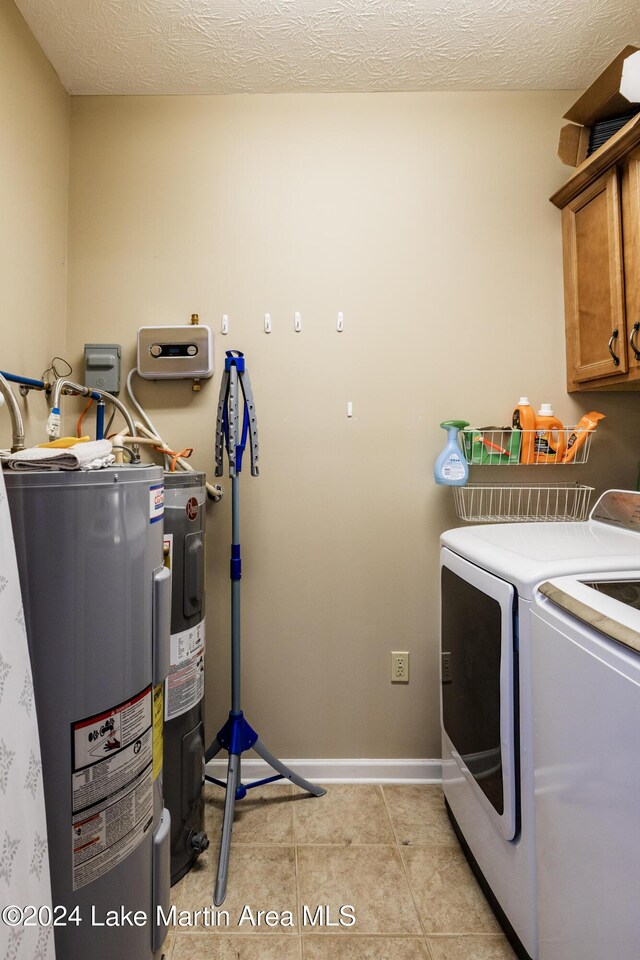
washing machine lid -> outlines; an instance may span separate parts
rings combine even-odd
[[[611,490],[605,493],[596,504],[588,521],[569,523],[540,522],[478,525],[446,531],[441,538],[441,544],[463,557],[515,585],[520,596],[530,601],[536,584],[552,577],[601,571],[632,570],[640,566],[640,492]]]
[[[607,637],[623,645],[636,653],[640,653],[640,568],[634,571],[596,572],[592,574],[556,578],[541,584],[535,602],[538,607],[546,602],[539,595],[549,598],[556,607]]]

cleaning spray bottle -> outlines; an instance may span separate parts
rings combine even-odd
[[[440,427],[447,431],[447,441],[444,449],[437,459],[434,468],[434,479],[437,484],[460,486],[466,485],[468,481],[468,464],[458,442],[458,431],[470,425],[467,421],[451,420],[440,423]]]
[[[535,463],[535,454],[534,443],[535,437],[536,419],[534,411],[529,402],[528,397],[521,397],[513,413],[512,422],[513,429],[523,431],[520,452],[520,462],[526,464]]]
[[[566,438],[563,424],[558,418],[554,416],[551,404],[543,403],[536,416],[535,423],[535,463],[561,463],[566,449]]]

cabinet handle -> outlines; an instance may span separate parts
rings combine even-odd
[[[613,361],[614,366],[618,366],[620,362],[619,358],[615,353],[612,346],[614,342],[619,337],[619,332],[616,327],[612,332],[612,334],[608,342],[608,349]]]
[[[636,360],[640,362],[640,351],[637,344],[637,334],[640,329],[640,321],[636,321],[633,326],[633,328],[629,338],[629,343],[634,354]]]

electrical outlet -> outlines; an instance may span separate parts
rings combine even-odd
[[[409,683],[409,651],[391,651],[391,682]]]
[[[452,682],[451,665],[451,652],[442,652],[441,657],[441,680],[443,684]]]

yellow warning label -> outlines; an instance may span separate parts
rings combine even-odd
[[[164,711],[164,685],[161,683],[154,686],[153,695],[153,780],[155,781],[161,772],[163,764],[163,733]]]

